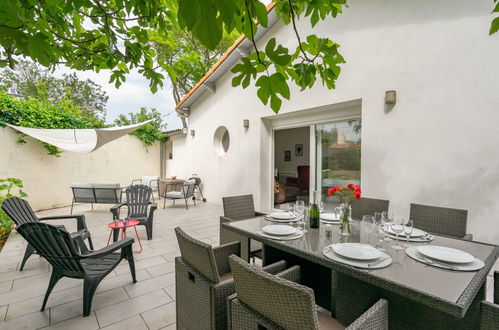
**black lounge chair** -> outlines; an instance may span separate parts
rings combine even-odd
[[[2,205],[2,208],[6,213],[15,223],[17,228],[24,224],[48,220],[76,219],[77,223],[77,232],[70,233],[71,239],[81,238],[79,247],[81,252],[83,253],[88,250],[86,246],[83,242],[83,240],[88,239],[90,250],[93,250],[93,245],[90,233],[86,226],[84,215],[69,215],[53,216],[38,218],[26,200],[16,197],[12,197],[5,200]],[[30,244],[28,243],[19,271],[22,271],[27,260],[32,254],[37,252],[35,248]],[[66,229],[61,224],[59,228]]]
[[[56,283],[63,277],[75,278],[84,280],[83,291],[83,316],[88,316],[90,313],[93,296],[100,282],[120,263],[122,259],[127,259],[129,264],[133,282],[136,283],[135,269],[132,248],[133,238],[127,238],[114,243],[106,247],[96,251],[87,251],[87,254],[81,255],[75,245],[75,240],[71,238],[70,234],[63,229],[43,223],[36,222],[22,224],[17,230],[34,248],[37,252],[51,264],[53,268],[49,284],[42,304],[41,311],[44,310],[49,296]],[[80,236],[76,240],[81,240]],[[121,250],[118,254],[115,252]]]
[[[153,220],[154,212],[157,208],[157,204],[154,202],[150,202],[152,191],[151,187],[144,185],[131,185],[126,188],[126,201],[116,205],[111,208],[111,211],[113,215],[113,219],[119,219],[120,215],[120,208],[123,206],[127,206],[127,219],[139,220],[140,224],[146,227],[147,240],[151,240],[153,233]],[[116,229],[113,233],[113,238],[116,242],[119,233]],[[149,204],[151,206],[148,213]]]

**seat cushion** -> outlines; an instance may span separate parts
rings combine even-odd
[[[182,192],[178,191],[171,191],[166,193],[166,198],[171,198],[180,199],[185,197],[183,195]]]
[[[319,329],[338,330],[342,330],[346,328],[342,325],[335,319],[331,317],[331,313],[323,308],[319,307],[317,309],[318,320],[319,322]]]

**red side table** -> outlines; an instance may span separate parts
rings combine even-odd
[[[138,220],[128,220],[128,222],[125,226],[123,220],[119,220],[116,224],[113,222],[108,223],[107,226],[111,229],[108,240],[107,244],[108,246],[112,235],[114,231],[115,230],[119,231],[121,228],[122,232],[122,239],[126,238],[126,229],[130,227],[133,227],[135,231],[138,243],[139,243],[140,248],[141,249],[137,251],[133,251],[134,253],[138,253],[142,252],[142,246],[137,230],[136,226],[140,223]]]

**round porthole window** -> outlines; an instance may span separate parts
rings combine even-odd
[[[229,148],[230,144],[230,138],[229,133],[226,127],[224,126],[219,126],[215,132],[214,137],[214,145],[215,151],[218,155],[222,156],[226,154]]]

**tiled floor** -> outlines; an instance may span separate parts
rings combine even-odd
[[[59,281],[51,294],[44,312],[40,312],[43,296],[47,287],[50,275],[49,263],[35,255],[30,258],[21,273],[18,269],[26,243],[20,235],[13,233],[0,254],[0,321],[0,329],[83,329],[87,330],[100,329],[175,329],[175,300],[174,257],[179,255],[178,248],[173,230],[176,226],[180,226],[193,236],[211,244],[218,245],[219,216],[221,212],[221,206],[199,202],[197,206],[190,206],[188,211],[183,205],[156,210],[154,221],[154,240],[147,241],[144,226],[137,227],[144,249],[141,254],[135,254],[137,278],[138,282],[133,285],[128,265],[125,261],[101,282],[94,297],[90,316],[82,318],[82,281],[65,278]],[[74,213],[84,213],[87,225],[92,234],[93,241],[96,248],[105,247],[110,232],[106,225],[111,220],[111,214],[108,206],[96,206],[96,210],[91,210],[89,205],[78,205]],[[37,213],[41,216],[69,214],[69,208],[61,208]],[[65,224],[70,231],[75,226],[72,220],[50,222],[56,224]],[[136,237],[130,232],[129,237]]]
[[[144,227],[138,227],[144,250],[141,254],[135,254],[138,283],[133,285],[127,263],[120,264],[99,286],[93,300],[92,313],[87,317],[82,317],[82,281],[65,278],[59,281],[51,295],[44,312],[39,311],[51,272],[48,263],[37,256],[32,256],[26,264],[24,271],[17,271],[26,244],[20,235],[13,233],[0,254],[0,321],[0,329],[83,329],[87,330],[100,329],[175,329],[175,306],[174,259],[179,253],[173,228],[180,226],[193,236],[211,244],[218,245],[219,216],[222,211],[220,206],[207,203],[200,203],[187,209],[180,205],[157,210],[155,214],[154,231],[154,239],[147,242]],[[78,205],[74,213],[85,213],[87,225],[92,234],[94,245],[98,248],[105,246],[110,232],[105,224],[111,220],[111,215],[107,207],[103,206],[91,210],[89,205]],[[40,212],[39,216],[69,214],[69,207]],[[487,299],[492,300],[492,277],[488,276]],[[70,220],[63,222],[54,221],[54,224],[64,223],[70,231],[74,226],[74,222]],[[499,261],[492,269],[499,270]]]

